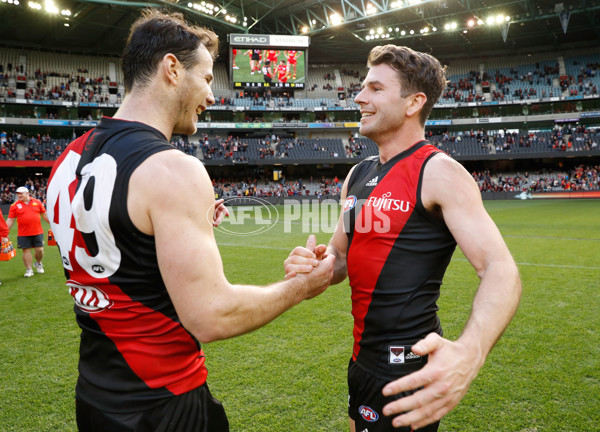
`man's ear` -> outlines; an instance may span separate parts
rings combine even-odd
[[[166,80],[171,84],[175,86],[177,85],[181,77],[182,69],[182,65],[179,61],[176,56],[170,53],[164,55],[161,61],[160,68]]]
[[[406,111],[406,116],[410,117],[414,115],[419,113],[427,101],[427,97],[423,92],[419,92],[409,96],[409,105]]]

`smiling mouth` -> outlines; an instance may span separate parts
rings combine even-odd
[[[361,113],[361,119],[367,118],[372,116],[375,114],[371,113],[369,113],[363,112],[365,113]]]

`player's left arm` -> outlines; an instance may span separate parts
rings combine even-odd
[[[439,154],[432,158],[425,167],[422,191],[423,202],[427,210],[440,213],[462,251],[476,271],[480,281],[472,306],[471,314],[460,337],[454,342],[432,333],[412,347],[418,355],[429,355],[428,363],[423,369],[386,385],[383,390],[385,396],[423,387],[409,397],[402,398],[385,406],[383,411],[384,415],[398,415],[393,421],[394,426],[409,425],[416,429],[439,420],[454,408],[462,399],[482,366],[487,356],[510,322],[517,309],[521,292],[521,283],[517,267],[497,227],[483,206],[479,189],[472,177],[459,163],[445,155]]]

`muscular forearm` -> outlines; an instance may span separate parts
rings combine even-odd
[[[512,260],[491,264],[482,277],[480,285],[474,299],[471,314],[459,340],[467,346],[478,350],[481,355],[481,364],[509,324],[517,309],[521,293],[521,283],[517,267]]]
[[[250,332],[270,322],[287,310],[303,300],[298,294],[301,290],[301,284],[306,283],[300,278],[294,278],[266,286],[230,285],[229,294],[216,301],[210,319],[200,323],[197,332],[202,342],[207,342],[224,339]]]

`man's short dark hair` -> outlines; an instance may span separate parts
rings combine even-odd
[[[132,25],[122,57],[125,91],[129,93],[135,85],[143,86],[149,82],[156,72],[159,63],[166,54],[171,53],[181,62],[187,70],[193,67],[199,62],[197,51],[200,45],[204,45],[214,59],[218,50],[218,36],[210,30],[201,27],[188,25],[181,13],[166,14],[152,9],[142,11],[142,16]]]
[[[382,64],[387,64],[398,72],[402,92],[401,96],[405,97],[418,92],[422,92],[426,95],[427,100],[421,111],[420,118],[423,125],[424,125],[434,105],[438,100],[447,84],[446,75],[446,67],[441,65],[437,59],[429,54],[416,51],[404,46],[389,45],[374,47],[370,52],[367,64],[369,68]]]

